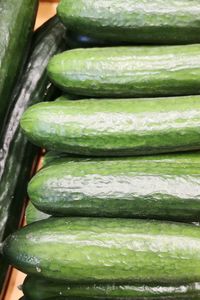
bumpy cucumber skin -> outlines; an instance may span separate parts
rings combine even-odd
[[[165,44],[196,43],[200,42],[200,4],[198,0],[180,0],[176,1],[172,0],[157,0],[151,1],[139,0],[135,1],[129,0],[78,0],[62,0],[58,7],[58,15],[67,27],[82,34],[88,35],[94,38],[111,41],[130,42],[138,44]]]
[[[4,242],[3,252],[5,257],[13,266],[26,273],[51,279],[66,280],[73,282],[105,282],[126,283],[130,282],[147,283],[151,282],[180,284],[200,281],[200,228],[193,225],[177,223],[123,219],[87,218],[52,218],[33,223],[13,234]]]
[[[31,223],[45,219],[46,219],[51,216],[47,214],[46,214],[39,210],[30,202],[27,207],[26,210],[26,222],[27,224],[31,224]]]
[[[148,157],[136,158],[126,158],[107,160],[108,159],[85,160],[71,161],[67,158],[60,161],[56,161],[42,170],[33,177],[28,186],[28,193],[31,200],[37,208],[51,215],[82,216],[130,217],[149,218],[194,222],[200,220],[200,158],[199,153],[185,155]]]
[[[168,286],[159,286],[155,284],[150,285],[126,284],[118,284],[120,285],[112,284],[75,284],[51,281],[44,279],[31,276],[27,276],[23,284],[23,292],[26,297],[30,300],[38,300],[51,298],[56,296],[60,299],[66,298],[73,297],[84,299],[87,297],[95,299],[142,299],[140,300],[149,299],[181,299],[186,299],[186,297],[190,297],[196,296],[200,297],[200,284],[198,283],[179,286],[170,285]]]
[[[21,126],[27,136],[33,143],[51,150],[70,153],[93,156],[120,156],[150,154],[172,152],[194,150],[200,149],[200,96],[186,96],[188,97],[133,99],[120,99],[114,101],[109,99],[76,101],[60,101],[49,103],[43,103],[30,107],[23,115],[21,121]]]
[[[200,44],[195,45],[154,47],[114,47],[102,48],[76,49],[64,52],[53,57],[50,61],[48,67],[48,73],[52,81],[58,86],[65,91],[74,94],[92,97],[111,97],[121,98],[161,96],[192,95],[200,93]]]

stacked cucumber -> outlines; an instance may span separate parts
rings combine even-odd
[[[28,275],[22,287],[26,300],[72,299],[200,299],[200,228],[196,223],[200,221],[200,137],[200,41],[200,5],[198,0],[154,0],[150,1],[116,0],[62,0],[58,7],[58,15],[69,31],[69,36],[75,32],[87,36],[86,48],[76,48],[54,56],[49,62],[47,70],[50,79],[64,93],[57,101],[41,103],[32,106],[22,115],[21,126],[27,138],[35,144],[48,150],[41,170],[29,181],[28,192],[31,202],[27,211],[27,226],[7,238],[2,251],[11,264]],[[98,48],[88,47],[97,44]]]

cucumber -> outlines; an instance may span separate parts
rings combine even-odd
[[[145,221],[141,220],[97,218],[50,218],[50,219],[39,221],[29,225],[8,237],[4,243],[3,250],[4,258],[15,267],[25,273],[55,280],[64,280],[72,282],[89,282],[126,283],[130,282],[147,283],[166,283],[180,284],[200,281],[200,228],[196,226],[188,224],[164,222],[149,220]]]
[[[97,156],[122,156],[150,154],[172,152],[194,150],[200,149],[200,96],[188,96],[184,97],[164,98],[132,99],[121,99],[119,100],[103,99],[99,101],[93,99],[81,101],[59,101],[48,103],[41,103],[31,107],[23,114],[21,121],[21,126],[25,134],[34,144],[59,152],[64,152],[82,155]]]
[[[44,168],[44,167],[48,166],[57,162],[64,161],[66,161],[69,157],[69,161],[70,161],[72,157],[67,155],[66,153],[59,153],[51,151],[50,151],[46,153],[43,159],[42,167]]]
[[[34,40],[32,43],[32,51],[23,72],[23,75],[15,89],[13,103],[15,104],[9,112],[8,124],[4,131],[2,142],[2,147],[0,147],[0,232],[0,244],[4,238],[18,227],[21,217],[22,209],[26,195],[27,184],[30,178],[33,162],[36,157],[38,150],[27,141],[22,132],[19,125],[19,121],[23,112],[31,105],[40,101],[50,100],[55,95],[56,89],[48,80],[46,72],[46,67],[49,59],[52,55],[65,49],[65,30],[62,24],[56,19],[52,19],[35,33]],[[8,267],[6,263],[0,255],[0,290]]]
[[[19,73],[21,73],[23,64],[28,55],[32,32],[35,20],[36,13],[38,4],[38,0],[5,0],[7,1],[0,0],[0,12],[1,16],[0,21],[0,30],[1,34],[0,39],[0,132],[1,134],[6,121],[6,115],[9,107],[12,102],[13,98],[11,96],[15,83],[19,77]]]
[[[35,207],[30,201],[26,209],[26,223],[28,224],[41,220],[45,219],[51,216],[47,214],[46,214],[35,208]]]
[[[200,297],[200,283],[188,284],[179,286],[169,285],[170,286],[165,285],[159,286],[155,284],[149,285],[141,284],[143,285],[135,284],[119,284],[121,285],[113,284],[84,284],[78,283],[74,284],[70,283],[57,282],[31,276],[27,276],[23,284],[23,292],[26,297],[30,300],[42,300],[54,297],[58,297],[58,299],[63,299],[63,297],[69,298],[70,297],[75,297],[78,299],[85,299],[85,297],[97,299],[141,299],[141,300],[148,299],[187,299],[195,296]]]
[[[100,39],[91,38],[91,37],[84,35],[79,34],[77,33],[72,30],[67,32],[67,40],[68,44],[71,49],[76,48],[82,48],[99,47],[111,46],[116,45],[122,45],[122,43],[118,42],[118,41],[110,43],[110,42]]]
[[[64,52],[52,58],[49,63],[48,68],[48,73],[52,81],[63,90],[69,93],[91,97],[113,97],[122,98],[160,96],[192,95],[200,93],[200,44],[195,45],[178,46],[120,47],[97,48],[85,49],[76,49]]]
[[[52,215],[110,217],[129,217],[161,219],[181,221],[196,222],[200,220],[200,153],[192,154],[168,156],[169,155],[130,158],[102,159],[94,159],[71,161],[67,158],[60,161],[56,161],[40,171],[33,177],[28,186],[28,193],[31,200],[38,209]]]
[[[87,161],[91,159],[83,156],[71,155],[70,155],[66,153],[62,153],[51,151],[50,151],[44,156],[42,166],[44,168],[51,165],[60,164],[61,162],[74,161]]]
[[[155,0],[153,1],[139,0],[134,1],[130,0],[76,0],[62,0],[58,7],[58,14],[63,22],[68,28],[83,34],[99,39],[104,39],[110,41],[129,42],[139,44],[163,44],[196,43],[200,42],[200,4],[198,0],[180,0],[176,1],[172,0]]]
[[[55,164],[68,161],[74,161],[85,160],[87,159],[75,156],[70,156],[65,153],[58,153],[50,151],[44,156],[42,164],[42,168],[44,168],[53,164]],[[26,210],[26,223],[28,224],[41,220],[45,219],[50,217],[50,215],[43,212],[39,210],[30,202],[29,202],[27,207]]]

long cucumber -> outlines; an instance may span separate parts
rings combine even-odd
[[[193,44],[195,45],[173,46],[114,47],[100,48],[76,49],[64,52],[51,59],[48,68],[48,73],[52,81],[63,90],[69,93],[91,97],[111,97],[120,98],[143,97],[168,96],[191,95],[200,94],[200,44]]]
[[[58,14],[63,22],[68,28],[83,34],[102,40],[122,42],[130,42],[138,44],[166,44],[193,43],[200,42],[200,4],[198,0],[180,0],[176,1],[172,0],[155,0],[151,1],[141,0],[92,0],[61,0],[58,9]]]
[[[177,286],[173,285],[161,285],[161,286],[154,284],[150,285],[144,284],[98,284],[85,284],[77,283],[75,284],[63,282],[51,281],[46,279],[38,278],[40,277],[27,276],[23,284],[22,288],[25,296],[30,300],[45,300],[49,298],[56,297],[61,300],[67,298],[65,299],[73,298],[85,300],[85,298],[94,299],[106,299],[123,300],[128,299],[132,300],[138,299],[142,300],[149,299],[151,300],[156,299],[167,299],[165,300],[174,299],[195,299],[192,297],[200,297],[200,284],[198,283],[181,285]]]
[[[193,222],[200,221],[200,153],[192,153],[190,154],[185,154],[154,156],[130,158],[100,159],[92,159],[76,158],[78,159],[61,158],[52,162],[33,177],[28,187],[28,191],[30,198],[35,206],[42,211],[51,215],[111,217],[131,217],[161,219]]]
[[[22,129],[30,140],[37,145],[59,152],[64,152],[92,156],[123,156],[149,154],[172,152],[194,150],[200,149],[200,96],[162,98],[128,99],[104,99],[98,100],[92,99],[76,101],[65,101],[63,97],[61,101],[38,104],[29,108],[22,117],[21,122]]]
[[[140,284],[145,283],[180,284],[200,281],[200,228],[194,225],[177,223],[161,222],[150,220],[146,221],[140,220],[97,218],[52,218],[33,223],[23,228],[6,239],[3,249],[4,256],[13,266],[26,273],[55,280],[64,280],[72,282],[90,282],[125,283],[136,282]]]

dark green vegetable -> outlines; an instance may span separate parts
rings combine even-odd
[[[97,46],[100,47],[110,46],[117,45],[122,45],[122,43],[116,41],[116,42],[109,43],[108,41],[105,41],[101,39],[95,39],[85,35],[78,34],[77,32],[73,32],[73,30],[67,32],[67,41],[70,48],[88,48]]]
[[[26,209],[26,223],[28,224],[38,221],[45,219],[51,216],[49,215],[44,213],[39,210],[30,202],[29,203]]]
[[[86,161],[91,159],[84,156],[79,156],[65,153],[61,153],[52,151],[48,151],[46,155],[45,155],[43,159],[42,166],[44,168],[53,164],[60,164],[61,162],[74,161]]]
[[[40,210],[52,215],[79,216],[86,216],[127,217],[147,218],[194,222],[195,221],[200,221],[200,154],[193,154],[164,156],[156,156],[129,158],[85,160],[79,158],[78,161],[67,158],[53,162],[34,176],[29,184],[28,189],[29,196],[34,205]]]
[[[0,151],[1,158],[0,159],[0,242],[10,233],[18,227],[27,187],[28,180],[29,180],[34,157],[36,157],[38,150],[29,143],[26,138],[20,130],[19,121],[24,111],[31,105],[39,101],[50,100],[55,93],[55,89],[48,80],[46,72],[46,68],[49,58],[65,48],[65,30],[57,19],[52,19],[35,34],[35,40],[32,45],[32,52],[28,61],[24,69],[24,73],[15,91],[13,102],[15,104],[10,113],[7,127],[5,129],[3,139],[3,145]],[[0,287],[1,287],[7,267],[4,261],[0,255]]]
[[[55,280],[64,280],[74,282],[89,282],[126,283],[130,282],[147,283],[155,282],[159,283],[180,284],[200,281],[200,228],[196,226],[188,224],[165,222],[123,219],[93,218],[49,218],[49,219],[36,222],[29,225],[8,237],[4,244],[3,251],[5,259],[16,268],[26,273]]]
[[[70,162],[72,160],[70,159],[79,158],[75,156],[71,156],[65,153],[61,153],[50,151],[48,152],[47,152],[43,159],[42,168],[46,167],[50,165],[58,162],[59,164],[62,161],[66,161],[68,158]]]
[[[6,119],[6,115],[10,104],[12,103],[13,97],[11,97],[12,91],[22,69],[23,64],[28,54],[30,40],[35,20],[36,12],[38,4],[38,0],[0,0],[0,29],[1,33],[0,38],[0,134],[2,133],[2,129]]]
[[[124,98],[154,96],[193,95],[200,93],[200,44],[197,45],[152,47],[114,47],[102,48],[80,49],[71,50],[55,56],[50,61],[48,68],[48,72],[51,79],[55,84],[68,93],[93,97],[113,97]]]
[[[155,284],[149,285],[141,284],[143,285],[135,284],[119,284],[121,285],[113,284],[84,284],[78,283],[76,284],[52,281],[40,278],[35,277],[27,276],[23,284],[23,291],[26,297],[30,300],[45,300],[56,296],[60,299],[72,297],[76,297],[78,299],[85,299],[85,297],[96,299],[139,299],[143,300],[148,299],[187,299],[194,296],[200,298],[200,284],[198,283],[183,285],[179,286],[169,285],[170,286],[164,285],[160,286]]]
[[[58,14],[65,25],[69,28],[81,34],[86,35],[99,40],[106,40],[110,42],[126,42],[140,44],[183,44],[196,43],[200,42],[200,4],[198,0],[180,0],[176,1],[172,0],[156,0],[152,1],[140,0],[135,1],[129,0],[75,0],[62,0],[58,7]]]
[[[21,126],[26,135],[33,143],[51,150],[76,154],[95,156],[120,156],[150,154],[183,151],[200,149],[200,96],[189,96],[185,97],[163,98],[131,99],[119,99],[121,100],[102,99],[99,101],[93,99],[80,101],[60,101],[45,103],[41,103],[31,107],[25,112],[21,120]]]

